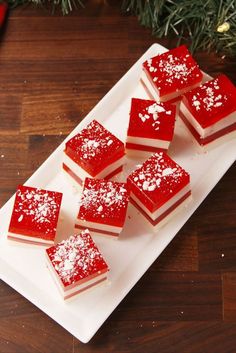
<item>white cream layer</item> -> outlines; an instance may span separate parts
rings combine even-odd
[[[119,233],[121,232],[123,227],[118,227],[104,224],[92,222],[85,221],[83,220],[77,219],[76,221],[76,225],[81,225],[82,227],[91,228],[99,230],[104,231],[115,233]]]
[[[63,162],[66,166],[70,168],[73,173],[79,177],[82,181],[87,177],[92,178],[92,176],[83,169],[76,163],[64,152],[63,155]],[[119,159],[105,168],[100,173],[95,176],[97,178],[104,178],[115,170],[122,166],[125,162],[125,156],[123,156],[123,157]]]
[[[131,192],[131,197],[146,214],[154,221],[159,217],[171,207],[180,199],[187,193],[190,191],[190,184],[188,184],[183,188],[175,195],[168,201],[163,205],[155,211],[153,213],[149,211],[143,203]]]
[[[150,82],[149,79],[146,74],[144,70],[142,70],[141,77],[141,79],[150,93],[154,100],[156,100],[158,103],[160,100],[159,92],[158,92],[156,88],[156,91]]]
[[[30,236],[25,235],[16,233],[8,232],[8,235],[11,237],[13,237],[17,239],[24,240],[29,242],[33,242],[47,244],[52,245],[55,243],[51,240],[46,240],[41,238]]]
[[[189,203],[191,202],[192,198],[192,196],[190,195],[180,204],[171,212],[159,222],[154,226],[155,225],[152,225],[144,215],[142,215],[145,222],[149,227],[152,231],[156,232],[166,224],[174,217],[185,208],[186,208]],[[135,207],[133,204],[132,207]]]
[[[127,136],[127,138],[126,142],[129,143],[138,144],[143,146],[147,146],[159,148],[168,149],[170,142],[171,141],[162,140],[158,139],[144,138],[139,137]]]
[[[104,274],[99,275],[94,278],[83,283],[79,285],[76,285],[72,288],[68,290],[65,289],[62,284],[60,279],[52,265],[50,260],[49,259],[47,253],[46,256],[46,262],[48,266],[48,268],[56,284],[56,285],[60,292],[63,297],[64,298],[71,295],[76,292],[82,290],[91,285],[94,284],[96,285],[96,281],[97,282],[103,279],[106,279],[107,275],[107,272],[103,273]]]
[[[236,122],[236,112],[229,114],[227,118],[222,119],[211,126],[207,127],[208,128],[203,128],[194,117],[190,111],[188,109],[183,102],[181,102],[180,109],[190,124],[192,125],[202,138],[205,138],[229,126]]]
[[[215,148],[216,148],[224,143],[226,143],[233,139],[236,139],[236,130],[232,131],[231,132],[221,136],[208,143],[204,145],[200,145],[186,125],[184,124],[185,127],[188,131],[193,137],[193,142],[194,144],[197,148],[198,152],[203,153],[211,150]]]
[[[196,87],[199,86],[200,83],[193,85],[173,93],[163,96],[160,98],[158,90],[154,88],[152,84],[146,74],[144,70],[142,70],[141,79],[144,83],[147,88],[153,97],[156,101],[162,101],[162,102],[171,100],[181,95],[187,91],[191,90]]]

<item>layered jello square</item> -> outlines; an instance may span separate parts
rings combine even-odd
[[[81,186],[86,177],[101,178],[109,179],[122,171],[122,167],[124,163],[124,158],[125,152],[124,145],[121,141],[98,122],[94,119],[90,124],[79,133],[66,142],[63,161],[63,168],[66,173],[75,184]]]
[[[149,59],[143,63],[143,69],[141,77],[141,82],[143,83],[149,94],[152,98],[158,101],[169,101],[177,100],[180,95],[197,86],[201,83],[203,75],[198,66],[198,65],[191,55],[186,46],[183,45],[169,51]]]
[[[102,235],[117,238],[122,230],[125,222],[129,197],[129,192],[125,183],[96,179],[86,178],[84,184],[80,204],[80,206],[75,226],[76,230],[88,228],[92,235]]]
[[[172,217],[185,206],[190,199],[191,195],[190,181],[190,177],[188,173],[174,161],[164,152],[154,154],[129,176],[127,181],[129,189],[131,190],[130,201],[143,216],[152,229],[156,230],[162,226]]]
[[[62,198],[62,193],[53,191],[50,191],[32,187],[19,185],[16,192],[14,205],[9,227],[8,234],[9,239],[28,243],[46,245],[53,244],[56,236],[58,221]]]
[[[107,279],[108,266],[98,248],[92,239],[88,230],[84,230],[80,234],[72,235],[67,239],[56,245],[51,247],[46,250],[46,258],[48,267],[53,277],[61,295],[64,299],[68,299],[78,294],[103,282]]]
[[[192,90],[184,95],[180,107],[180,116],[191,133],[200,146],[207,148],[236,136],[236,88],[230,80],[225,75],[221,75],[216,78],[209,81]]]
[[[136,98],[132,98],[129,123],[126,142],[126,150],[129,155],[142,156],[150,156],[153,152],[167,151],[172,140],[173,139],[176,113],[176,106],[172,104],[160,102],[159,103],[152,100],[148,100]]]

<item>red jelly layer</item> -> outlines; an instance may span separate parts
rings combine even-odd
[[[142,213],[149,222],[154,226],[155,226],[159,223],[172,212],[184,201],[191,195],[191,191],[189,191],[181,198],[168,209],[160,216],[155,220],[155,221],[151,219],[147,213],[131,198],[130,200],[133,205],[138,209],[140,213]]]
[[[230,80],[225,75],[221,75],[216,78],[203,84],[187,93],[183,97],[183,102],[187,108],[202,127],[206,128],[216,123],[220,120],[227,117],[230,114],[236,111],[236,88]]]
[[[34,241],[35,237],[31,236],[25,236],[25,238],[23,239],[18,237],[11,234],[8,234],[8,239],[13,241],[17,241],[19,243],[25,244],[38,245],[43,246],[47,246],[47,247],[54,243],[52,240],[50,243],[49,243],[43,240],[40,240],[40,242],[36,241]]]
[[[129,188],[134,194],[144,205],[150,212],[154,212],[173,197],[184,187],[190,182],[190,177],[188,173],[174,161],[164,152],[160,152],[152,155],[149,159],[145,161],[141,167],[137,169],[128,177],[127,182]]]
[[[147,100],[135,98],[132,98],[131,104],[130,117],[127,136],[147,138],[158,139],[167,141],[171,141],[173,137],[175,121],[176,110],[175,106],[168,103],[158,103],[153,100]]]
[[[183,45],[181,46],[159,55],[152,58],[143,63],[143,67],[145,71],[151,82],[159,92],[160,97],[173,93],[177,91],[183,90],[196,84],[201,82],[203,76],[197,64],[186,47]]]
[[[179,114],[179,115],[185,124],[188,128],[191,133],[199,144],[200,145],[204,146],[223,136],[228,134],[236,130],[236,122],[233,124],[206,137],[207,138],[202,138],[192,125],[190,123],[181,111]]]
[[[71,177],[80,185],[82,186],[83,181],[68,167],[64,162],[62,166],[63,168],[70,176]]]
[[[18,186],[16,193],[14,206],[9,228],[9,232],[27,236],[32,238],[37,238],[54,241],[62,198],[62,193],[44,190],[26,186]]]
[[[82,186],[83,182],[68,166],[64,163],[63,164],[63,168],[70,176],[71,177],[80,185]],[[103,178],[107,180],[113,177],[121,172],[122,172],[123,167],[121,166],[119,167],[112,172]]]
[[[126,143],[126,148],[129,149],[142,151],[153,152],[153,153],[156,152],[164,152],[167,150],[165,149],[159,148],[143,145],[136,144],[130,143]]]
[[[93,278],[108,271],[108,267],[99,250],[92,239],[88,230],[86,230],[77,235],[73,235],[60,243],[46,250],[48,257],[64,288],[64,290],[68,290]]]
[[[81,199],[79,212],[77,218],[81,220],[120,227],[122,227],[125,221],[129,197],[129,192],[125,183],[122,183],[111,181],[102,180],[86,178],[84,184],[84,186]]]
[[[125,155],[124,144],[120,140],[107,130],[99,123],[94,119],[89,125],[78,134],[70,139],[66,144],[65,148],[65,152],[71,159],[92,176],[94,177],[104,169],[108,166],[113,163],[120,158]]]
[[[89,289],[103,282],[108,278],[106,277],[104,278],[103,278],[99,280],[96,281],[96,282],[89,284],[85,287],[81,289],[79,289],[76,291],[68,295],[64,296],[64,298],[65,300],[70,298],[80,293],[84,292],[84,291]]]
[[[92,232],[101,233],[99,234],[104,235],[115,236],[115,237],[119,236],[119,233],[111,232],[95,228],[93,228],[89,227],[89,230]],[[87,227],[84,227],[78,224],[76,224],[75,227],[77,229],[83,230],[87,228]]]
[[[154,100],[154,98],[150,91],[148,89],[146,85],[142,79],[141,80],[140,79],[141,83],[143,86],[147,94],[151,100]],[[176,97],[170,100],[166,101],[166,103],[173,104],[177,103],[177,102],[181,101],[182,97],[183,96],[179,96],[177,97]],[[150,79],[151,86],[152,85],[154,90],[156,90],[155,84],[154,86],[153,83]]]

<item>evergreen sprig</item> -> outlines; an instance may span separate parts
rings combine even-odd
[[[208,50],[214,50],[224,52],[232,55],[236,55],[236,0],[146,0],[123,0],[122,11],[130,12],[138,16],[141,25],[151,28],[154,35],[160,38],[170,35],[176,35],[178,44],[188,42],[190,46],[190,50],[193,52],[198,49]]]
[[[146,0],[123,0],[122,10],[137,15],[141,25],[151,28],[154,35],[160,38],[174,35],[177,39],[178,44],[183,43],[188,43],[191,51],[201,50],[215,50],[218,52],[224,52],[232,55],[236,55],[236,0]]]
[[[57,8],[61,9],[62,14],[65,15],[69,14],[72,11],[78,8],[79,7],[84,7],[84,5],[83,0],[7,0],[8,3],[11,8],[17,7],[17,6],[31,3],[38,6],[44,6],[48,8],[48,7],[54,12]]]
[[[184,43],[188,44],[192,52],[199,50],[215,50],[218,52],[223,52],[227,54],[236,55],[236,0],[122,0],[122,11],[126,13],[137,15],[141,25],[151,28],[153,35],[160,38],[176,36],[177,40],[177,44]],[[59,7],[64,15],[79,7],[84,6],[85,0],[6,0],[11,7],[31,3],[38,5],[49,7],[53,10]]]

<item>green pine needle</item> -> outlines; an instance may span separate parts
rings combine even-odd
[[[80,7],[84,7],[83,0],[7,0],[8,4],[12,8],[16,7],[20,5],[32,3],[38,6],[46,6],[51,8],[52,12],[53,12],[57,9],[55,8],[60,8],[63,15],[67,15],[68,14],[75,9],[77,9],[80,5]]]
[[[177,40],[177,44],[185,43],[189,45],[191,51],[202,50],[222,52],[232,55],[236,55],[236,0],[123,0],[122,5],[123,12],[133,14],[137,16],[141,25],[151,28],[153,35],[159,38],[174,36]],[[64,15],[79,7],[84,7],[83,0],[7,0],[11,8],[22,4],[33,3],[37,5],[42,5],[49,6],[54,10],[59,7]]]
[[[123,0],[122,7],[123,11],[137,15],[141,25],[151,28],[153,35],[160,38],[168,36],[176,36],[178,44],[183,43],[188,43],[192,52],[199,50],[215,50],[218,52],[224,52],[232,55],[236,55],[236,0],[146,0]],[[229,29],[220,33],[217,29],[227,22],[229,25]]]

